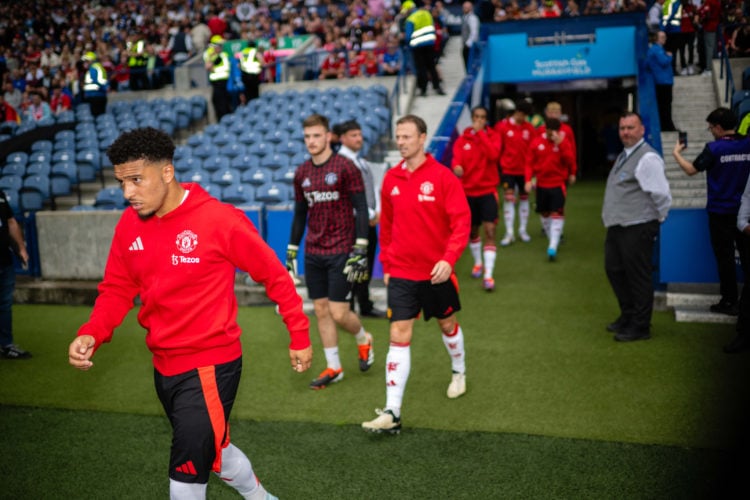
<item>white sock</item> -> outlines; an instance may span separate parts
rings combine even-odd
[[[170,478],[170,500],[204,500],[206,497],[207,484],[193,483],[187,483],[176,481]]]
[[[550,219],[549,217],[541,216],[540,218],[545,235],[549,238],[550,234]]]
[[[245,454],[238,448],[231,443],[222,450],[222,467],[219,476],[224,482],[238,491],[244,499],[264,498],[266,493],[253,471],[251,463]]]
[[[564,221],[564,217],[552,217],[550,223],[550,238],[549,247],[556,250],[559,244],[560,238],[563,231]]]
[[[368,343],[368,338],[365,330],[363,326],[361,326],[360,329],[356,335],[355,333],[355,339],[358,345],[363,345]]]
[[[484,266],[484,278],[490,278],[493,276],[494,268],[496,257],[496,245],[485,245],[483,250]]]
[[[332,369],[337,370],[341,368],[341,364],[338,352],[338,347],[324,348],[324,352],[327,363],[327,367]]]
[[[527,227],[529,215],[529,202],[528,198],[521,198],[519,202],[519,232],[524,233],[527,231]]]
[[[395,416],[399,416],[406,384],[410,373],[410,345],[395,344],[391,343],[386,360],[386,409],[391,410]]]
[[[470,240],[469,246],[470,250],[472,256],[474,261],[474,265],[482,265],[481,252],[481,239],[477,238],[476,240]]]
[[[459,373],[466,373],[465,362],[464,339],[462,330],[459,324],[456,323],[454,330],[451,334],[443,334],[442,337],[444,344],[451,358],[452,367],[452,371]]]
[[[503,204],[503,209],[506,232],[507,235],[513,235],[514,233],[515,206],[515,202],[506,200]]]

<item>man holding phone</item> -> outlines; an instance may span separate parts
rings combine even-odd
[[[686,174],[692,176],[702,171],[706,171],[707,187],[707,202],[706,206],[712,248],[716,259],[719,277],[721,301],[709,307],[712,312],[735,316],[739,313],[738,292],[736,276],[735,251],[736,246],[746,278],[750,269],[750,252],[743,243],[742,234],[737,227],[737,218],[742,195],[750,174],[750,140],[735,133],[738,118],[729,108],[719,107],[710,113],[706,119],[708,128],[715,140],[706,144],[702,151],[692,163],[683,157],[682,152],[686,147],[686,142],[678,141],[673,148],[673,156]]]

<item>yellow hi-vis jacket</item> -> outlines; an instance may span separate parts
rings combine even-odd
[[[262,63],[258,59],[257,55],[258,53],[256,48],[252,47],[245,47],[240,53],[240,68],[242,72],[250,74],[260,74],[262,70]]]
[[[230,75],[230,63],[227,54],[222,50],[209,46],[204,52],[203,56],[204,62],[212,64],[212,69],[210,69],[208,77],[210,82],[225,80],[228,80]]]
[[[405,25],[405,31],[408,38],[410,47],[416,47],[426,45],[433,45],[436,41],[436,34],[432,15],[426,9],[418,9],[407,18]]]

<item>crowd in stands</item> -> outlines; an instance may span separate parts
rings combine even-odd
[[[158,88],[173,81],[172,69],[205,49],[212,35],[221,35],[225,40],[239,39],[256,41],[261,48],[271,48],[263,53],[264,69],[261,81],[274,81],[277,43],[286,37],[312,35],[321,54],[319,69],[305,78],[333,78],[396,74],[408,61],[402,60],[399,0],[265,0],[243,1],[196,0],[191,2],[175,0],[102,0],[86,2],[65,2],[61,0],[43,0],[28,2],[15,0],[0,3],[0,78],[4,94],[4,105],[13,107],[19,119],[35,119],[47,113],[46,106],[36,104],[37,94],[53,114],[62,112],[80,100],[82,71],[81,58],[86,52],[94,52],[107,72],[110,92]],[[644,0],[537,0],[477,0],[476,9],[483,22],[643,11],[648,7]],[[730,55],[750,55],[750,31],[743,2],[739,0],[702,0],[704,4],[714,2],[719,3],[726,45]],[[449,35],[447,25],[457,19],[445,6],[458,0],[423,0],[435,18],[439,41],[436,45],[436,58],[440,57]],[[701,17],[684,20],[684,31],[700,30]],[[681,0],[688,6],[692,0]]]

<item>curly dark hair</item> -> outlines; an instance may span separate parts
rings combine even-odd
[[[175,148],[174,143],[168,134],[158,129],[151,127],[144,127],[135,129],[122,133],[111,145],[106,152],[113,165],[118,165],[139,160],[144,160],[151,162],[172,161]]]

